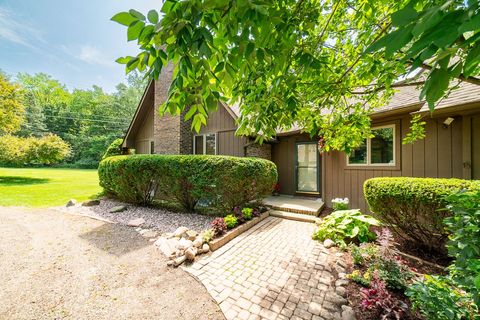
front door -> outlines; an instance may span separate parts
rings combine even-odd
[[[295,163],[296,191],[299,193],[319,193],[319,154],[316,142],[308,142],[304,143],[296,143]]]

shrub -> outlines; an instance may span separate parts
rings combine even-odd
[[[262,198],[270,193],[277,178],[276,166],[271,161],[254,158],[245,158],[222,156],[196,155],[132,155],[110,157],[103,160],[99,167],[100,184],[107,191],[126,201],[137,203],[150,203],[155,195],[162,199],[175,200],[181,204],[186,210],[192,211],[200,199],[208,199],[213,207],[224,212],[230,212],[236,206],[241,206],[250,201]]]
[[[443,224],[443,219],[451,214],[449,210],[439,210],[445,207],[447,203],[445,197],[464,189],[479,189],[479,184],[471,181],[455,179],[408,178],[374,178],[366,181],[364,185],[364,192],[366,200],[373,215],[389,225],[398,236],[414,241],[418,245],[439,252],[444,252],[445,244],[447,237]]]
[[[381,222],[370,216],[362,214],[359,209],[354,210],[345,210],[335,211],[321,221],[317,230],[313,235],[313,239],[320,240],[330,239],[340,246],[345,246],[347,242],[367,242],[375,239],[375,234],[370,231],[370,225],[379,226]]]
[[[237,226],[238,222],[237,218],[233,215],[228,215],[224,217],[224,219],[225,223],[228,229],[231,229]]]
[[[123,141],[123,139],[119,138],[117,139],[116,139],[110,144],[102,158],[102,160],[109,157],[119,155],[121,155],[121,148]]]
[[[226,232],[227,228],[224,218],[220,217],[215,219],[214,219],[211,224],[214,236],[218,236]]]
[[[253,216],[253,209],[251,208],[243,208],[242,211],[242,215],[245,220],[251,220]]]
[[[8,165],[51,165],[59,163],[68,157],[71,152],[70,146],[58,136],[51,134],[49,134],[39,138],[35,137],[30,137],[26,138],[9,135],[0,136],[0,163]]]

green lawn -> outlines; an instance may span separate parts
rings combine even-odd
[[[0,168],[0,206],[13,206],[46,207],[64,205],[70,199],[75,199],[78,201],[83,201],[92,197],[102,191],[98,179],[97,170],[75,169],[41,168]]]

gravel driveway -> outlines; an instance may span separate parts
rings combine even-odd
[[[224,319],[220,309],[206,292],[205,288],[181,269],[171,269],[166,267],[166,260],[154,246],[130,228],[46,209],[0,208],[0,319],[185,319]]]

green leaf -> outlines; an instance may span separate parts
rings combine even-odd
[[[214,71],[216,73],[220,72],[220,71],[224,70],[224,62],[220,62],[216,67]]]
[[[477,45],[471,49],[467,56],[465,60],[464,71],[464,75],[468,77],[468,76],[473,75],[476,69],[477,69],[480,62],[480,43],[477,43]]]
[[[435,103],[441,98],[442,98],[448,88],[450,76],[449,78],[449,72],[445,69],[436,69],[431,72],[421,93],[421,97],[425,97],[428,103],[430,111],[433,112],[435,107]]]
[[[435,6],[435,7],[430,8],[427,13],[423,16],[421,20],[417,23],[411,33],[415,36],[420,36],[421,34],[437,25],[440,21],[441,22],[444,15],[439,6]]]
[[[145,26],[145,23],[144,23],[140,21],[137,21],[130,25],[127,31],[127,37],[128,41],[131,41],[137,39]]]
[[[146,17],[141,13],[140,12],[133,9],[130,9],[129,11],[130,15],[134,16],[135,17],[140,20],[145,21]]]
[[[162,12],[167,14],[173,10],[176,4],[176,1],[167,0],[163,5],[161,11]]]
[[[391,15],[392,23],[395,26],[399,27],[404,26],[415,20],[419,15],[419,14],[413,7],[413,2],[411,2],[404,8],[396,12],[395,12]]]
[[[116,60],[117,63],[122,64],[126,64],[134,57],[128,56],[124,57],[121,57]]]
[[[147,15],[149,21],[153,24],[157,24],[159,20],[159,16],[157,11],[155,10],[150,10]]]
[[[128,26],[132,24],[134,22],[138,20],[138,19],[127,12],[120,12],[112,17],[111,20],[123,25]]]
[[[385,47],[385,53],[387,57],[389,57],[398,50],[405,46],[413,37],[412,33],[413,25],[412,25],[405,28],[401,28],[386,35],[377,41],[367,48],[366,52],[371,52],[376,51],[384,47]]]
[[[466,21],[461,25],[459,26],[458,30],[460,33],[464,33],[470,31],[475,31],[480,29],[480,14],[476,14],[470,19]]]

